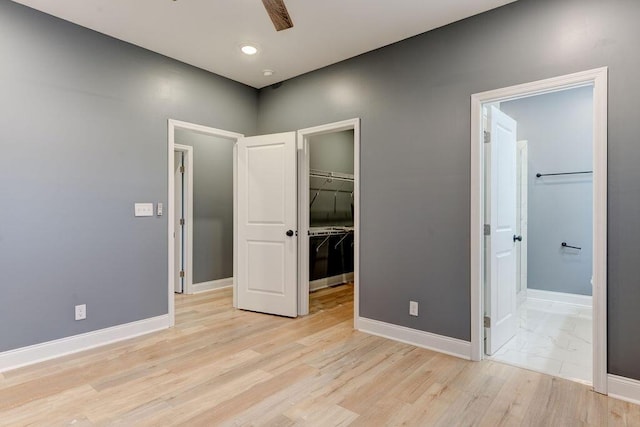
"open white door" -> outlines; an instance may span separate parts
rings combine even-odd
[[[184,186],[183,182],[184,178],[184,154],[180,151],[174,151],[174,184],[175,182],[174,191],[175,191],[174,204],[175,213],[174,218],[174,243],[175,247],[174,252],[174,260],[175,264],[174,271],[175,275],[174,280],[174,291],[177,293],[184,293],[184,242],[185,238],[184,227],[184,201],[183,194]]]
[[[487,298],[485,311],[489,318],[489,324],[486,330],[486,353],[492,355],[515,335],[517,326],[516,297],[517,274],[516,269],[516,243],[521,237],[516,235],[516,211],[517,207],[516,190],[516,156],[517,152],[516,135],[516,121],[492,106],[489,111],[488,119],[490,136],[490,143],[488,151],[490,159],[490,176],[488,193],[490,235],[487,246],[488,266],[488,288],[489,298]]]
[[[237,283],[237,307],[242,309],[291,317],[297,317],[297,247],[296,136],[295,132],[242,138],[238,140],[237,186],[238,208],[236,213],[238,242],[237,257],[238,266]]]

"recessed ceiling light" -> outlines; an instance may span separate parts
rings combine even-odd
[[[258,51],[258,50],[255,46],[249,45],[243,45],[241,48],[241,50],[244,54],[249,55],[255,55]]]
[[[272,76],[274,73],[274,71],[269,69],[262,70],[263,76],[268,77]]]

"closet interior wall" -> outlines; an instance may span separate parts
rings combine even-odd
[[[325,287],[347,282],[352,280],[354,268],[353,231],[354,221],[354,202],[353,198],[354,184],[354,137],[353,130],[346,130],[312,137],[309,142],[309,162],[310,174],[309,178],[310,222],[309,278],[311,291]]]

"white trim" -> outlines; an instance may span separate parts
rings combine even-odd
[[[186,200],[186,208],[187,214],[185,219],[186,221],[186,238],[187,244],[185,249],[186,255],[186,269],[183,293],[190,294],[194,291],[192,290],[193,268],[193,158],[194,150],[192,146],[178,144],[174,144],[174,151],[182,151],[186,153],[186,162],[187,181],[186,185],[187,189]]]
[[[313,136],[353,129],[354,133],[354,276],[354,324],[357,329],[359,316],[360,244],[360,118],[346,120],[299,130],[297,131],[298,157],[298,203],[299,207],[298,218],[298,228],[300,239],[299,243],[298,274],[298,315],[306,315],[309,311],[309,238],[308,234],[309,228],[309,190],[308,139]]]
[[[232,306],[237,309],[238,305],[238,296],[236,279],[238,276],[238,218],[235,216],[238,211],[238,194],[237,190],[238,174],[237,170],[238,160],[238,146],[237,139],[233,146],[233,271],[232,284],[233,288],[232,297]]]
[[[235,142],[245,135],[227,131],[172,119],[168,119],[168,190],[167,199],[168,213],[167,217],[168,267],[168,307],[169,327],[175,324],[174,280],[174,261],[175,253],[173,241],[174,235],[174,222],[175,216],[173,207],[175,202],[174,199],[174,169],[175,129],[185,129],[229,139]],[[234,169],[234,213],[236,209],[236,174],[235,167],[237,160],[237,153],[236,144],[234,144],[234,157],[233,161]],[[236,243],[235,239],[236,229],[236,225],[234,220],[234,278],[236,275]],[[234,303],[235,301],[235,291],[234,293]]]
[[[526,299],[533,299],[549,301],[582,306],[591,307],[593,306],[592,301],[593,301],[592,296],[573,294],[568,293],[544,290],[534,289],[530,288],[526,290]]]
[[[624,377],[608,374],[608,396],[638,405],[640,405],[640,381]]]
[[[358,330],[363,332],[435,351],[468,360],[470,359],[471,344],[470,342],[418,330],[388,323],[362,317],[358,319]]]
[[[309,282],[309,288],[310,292],[349,282],[349,281],[353,281],[355,276],[353,272],[349,273],[346,273],[324,278],[314,280]]]
[[[0,372],[7,371],[93,348],[106,345],[169,328],[170,320],[168,314],[155,317],[81,334],[0,353]]]
[[[194,294],[230,287],[232,287],[234,283],[234,277],[230,277],[226,278],[193,284],[191,289],[193,294]]]
[[[548,93],[575,87],[593,85],[594,124],[593,147],[594,192],[593,267],[593,317],[594,321],[593,378],[594,390],[605,395],[607,391],[607,322],[606,318],[607,290],[607,101],[608,69],[602,68],[471,95],[471,206],[470,213],[471,303],[471,360],[481,360],[483,356],[483,297],[483,232],[484,216],[483,209],[484,191],[482,183],[484,175],[482,133],[482,105],[491,102],[500,102],[512,99]]]
[[[607,190],[608,182],[607,161],[608,151],[607,147],[608,129],[608,68],[602,68],[593,72],[594,94],[594,133],[593,138],[594,182],[593,257],[593,328],[594,350],[593,357],[594,371],[593,378],[595,391],[600,393],[607,394],[607,268],[607,248],[608,244],[607,229],[608,224],[607,215]]]

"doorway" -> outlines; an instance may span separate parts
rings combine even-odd
[[[180,254],[181,228],[186,227],[186,237],[184,247],[184,293],[189,294],[233,285],[236,270],[235,249],[235,224],[232,217],[238,203],[235,197],[235,169],[237,154],[236,141],[244,135],[176,120],[168,120],[168,207],[168,264],[169,289],[168,300],[170,326],[175,325],[175,311],[174,292],[179,288],[180,272]],[[177,214],[183,210],[179,201],[182,176],[176,169],[176,154],[186,153],[184,214],[182,218]]]
[[[493,321],[485,330],[485,354],[499,361],[590,384],[592,380],[592,277],[593,182],[592,178],[593,86],[588,85],[544,94],[510,100],[485,106],[485,133],[488,137],[485,146],[485,219],[491,228],[485,236],[485,317]],[[508,192],[504,184],[515,185],[515,192]],[[515,223],[508,224],[508,216],[515,214]],[[504,231],[509,234],[505,240],[499,236]],[[515,289],[511,288],[515,271]],[[515,300],[515,307],[507,306]]]
[[[353,225],[347,234],[353,239],[353,270],[355,274],[354,292],[357,296],[358,283],[357,279],[359,235],[358,229],[359,195],[358,176],[359,172],[359,119],[345,121],[288,133],[247,137],[239,134],[173,120],[169,120],[169,204],[174,207],[176,196],[176,182],[174,152],[178,134],[184,130],[233,141],[233,213],[233,305],[238,308],[293,317],[309,313],[309,281],[299,281],[301,259],[306,261],[305,269],[308,275],[308,251],[298,251],[300,235],[308,238],[309,208],[308,174],[298,182],[298,172],[308,168],[308,159],[305,155],[309,138],[334,132],[350,131],[352,139],[353,166],[352,183],[348,195],[353,207],[349,209]],[[174,321],[174,304],[172,294],[175,287],[176,253],[179,249],[174,241],[175,211],[170,209],[169,228],[169,260],[170,318]],[[306,218],[306,225],[298,226],[298,217]],[[358,301],[356,296],[354,303],[354,315],[356,319]],[[302,192],[305,185],[307,190]]]
[[[592,246],[593,256],[587,267],[593,278],[592,382],[595,391],[606,394],[606,129],[607,69],[599,69],[478,94],[472,96],[472,115],[471,274],[472,360],[481,360],[487,354],[497,353],[517,333],[518,321],[516,286],[525,269],[528,278],[524,290],[541,286],[540,273],[542,269],[531,253],[534,241],[540,237],[538,232],[532,238],[532,199],[525,201],[528,205],[528,243],[526,251],[517,253],[516,248],[522,240],[522,216],[517,218],[517,206],[522,203],[522,197],[518,198],[517,188],[525,191],[518,181],[517,154],[525,144],[518,145],[517,122],[504,112],[509,104],[513,107],[516,101],[546,94],[556,94],[579,88],[593,95],[592,125],[593,147],[592,152],[593,168],[566,172],[589,172],[589,178],[585,180],[586,174],[565,175],[561,167],[557,172],[564,175],[555,175],[555,170],[528,170],[528,184],[539,190],[567,191],[567,184],[592,180],[590,192],[593,216],[587,245],[570,242],[568,226],[554,233],[553,240],[558,246],[546,251],[545,256],[555,256],[563,262],[575,263],[577,259],[584,260],[587,246]],[[532,141],[527,142],[529,158],[534,149]],[[483,133],[485,128],[496,128],[493,135]],[[581,286],[591,286],[589,279],[580,281]],[[505,181],[499,175],[512,177]],[[487,120],[483,112],[486,108]],[[542,285],[548,285],[548,279]]]
[[[298,266],[299,288],[298,315],[305,315],[309,313],[309,296],[311,291],[346,283],[353,283],[354,291],[354,323],[358,317],[359,305],[358,297],[359,281],[359,218],[360,206],[359,202],[360,176],[359,164],[360,138],[359,119],[353,119],[298,131],[298,187],[299,209],[298,216],[300,241]]]

